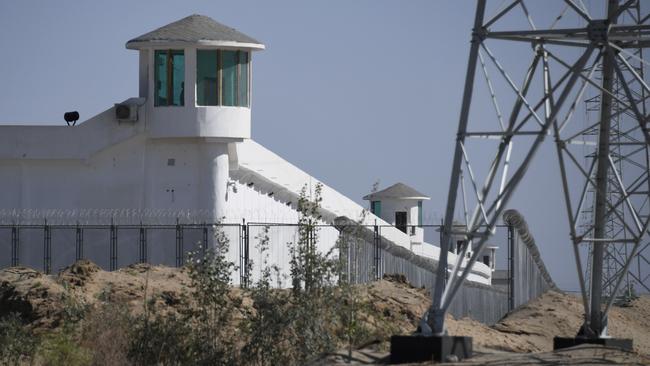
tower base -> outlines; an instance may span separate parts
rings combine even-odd
[[[633,339],[615,338],[595,338],[573,337],[554,337],[553,344],[553,349],[555,350],[572,347],[583,344],[593,344],[602,345],[607,347],[611,347],[618,348],[628,351],[633,351]]]
[[[461,336],[423,336],[419,335],[403,336],[391,336],[390,364],[396,364],[403,363],[433,361],[442,362],[453,359],[461,360],[472,356],[472,338]]]

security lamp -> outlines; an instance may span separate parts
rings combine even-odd
[[[68,126],[74,126],[79,118],[79,113],[76,111],[71,111],[73,112],[68,112],[64,113],[64,118]]]

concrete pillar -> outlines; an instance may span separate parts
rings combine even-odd
[[[204,187],[202,190],[202,196],[201,200],[204,200],[206,208],[212,213],[212,219],[216,221],[222,219],[226,213],[225,207],[226,201],[227,184],[229,177],[229,164],[228,147],[227,143],[206,141],[203,145],[203,151],[204,163],[202,169],[204,169]]]
[[[143,49],[139,51],[139,97],[144,98],[148,98],[149,78],[149,73],[150,51],[147,49]]]

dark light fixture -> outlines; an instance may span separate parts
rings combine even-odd
[[[115,106],[115,110],[116,118],[119,119],[127,119],[130,117],[131,113],[130,108],[128,105],[124,104],[119,104]]]
[[[79,114],[78,111],[70,111],[72,112],[68,112],[64,113],[64,119],[66,122],[68,126],[75,126],[76,123],[79,118]]]

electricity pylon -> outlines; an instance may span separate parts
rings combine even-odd
[[[625,242],[615,245],[605,245],[602,285],[603,296],[607,298],[613,297],[622,303],[632,300],[635,290],[650,292],[650,284],[648,270],[648,253],[644,249],[648,247],[648,243],[643,243],[627,272],[622,273],[625,261],[631,251],[631,243]],[[610,154],[616,166],[616,171],[625,182],[629,170],[634,173],[638,165],[634,148],[630,148],[629,141],[638,142],[638,136],[629,133],[630,123],[634,124],[635,115],[618,101],[626,98],[625,91],[620,80],[615,78],[613,94],[617,96],[612,102],[613,109],[610,136]],[[623,205],[615,209],[618,213],[608,216],[606,226],[607,235],[613,237],[621,237],[627,240],[623,220],[619,219],[628,215]],[[644,78],[644,67],[646,63],[642,48],[628,50],[635,56],[626,58],[637,74]],[[626,195],[617,185],[615,172],[610,169],[608,178],[610,201],[620,200]],[[622,15],[629,17],[629,21],[640,25],[643,20],[640,1],[632,4]],[[586,100],[588,116],[598,112],[600,108],[600,95],[596,95]],[[641,100],[645,100],[648,93],[633,80],[629,81],[631,91]],[[593,217],[593,199],[591,205],[584,210],[587,217]],[[619,288],[614,293],[614,286],[619,275],[624,276]],[[585,135],[594,135],[598,132],[596,128],[592,128],[585,131]],[[588,268],[586,279],[588,284],[591,276],[590,268]],[[642,115],[646,114],[645,103],[641,103]],[[593,254],[593,248],[589,249],[589,262]],[[591,189],[588,194],[593,197],[595,191]]]
[[[624,245],[629,249],[617,272],[611,275],[609,293],[617,292],[639,253],[648,246],[650,201],[649,157],[650,135],[645,103],[650,90],[644,78],[643,49],[650,47],[650,14],[644,13],[638,0],[603,0],[602,7],[593,16],[580,0],[563,0],[558,17],[549,20],[549,26],[542,27],[530,5],[549,7],[549,1],[528,3],[522,0],[509,1],[491,17],[485,17],[487,0],[478,0],[477,4],[453,161],[441,246],[440,261],[434,287],[433,303],[426,320],[432,334],[445,334],[444,315],[491,235],[498,221],[546,138],[550,135],[554,141],[570,235],[570,249],[575,259],[585,317],[579,336],[594,338],[606,336],[608,314],[615,296],[603,297],[603,265],[607,248]],[[461,171],[470,183],[473,208],[462,231],[452,225],[456,212]],[[496,118],[470,114],[478,70],[484,74],[486,97],[496,112]],[[598,120],[587,127],[576,122],[576,110],[583,102],[588,89],[598,92]],[[454,235],[465,235],[471,244],[464,247],[456,262],[449,266],[447,255]],[[472,146],[478,139],[497,142],[485,163],[485,147],[477,153]],[[585,279],[581,247],[591,247],[589,288]],[[500,59],[495,48],[504,43],[523,46],[518,51]],[[587,201],[593,201],[592,221],[585,225],[579,221]],[[522,62],[527,62],[519,84],[513,76]],[[474,249],[468,264],[460,265],[469,247]],[[620,230],[608,230],[607,224],[615,219]],[[501,87],[489,75],[489,68],[499,76]],[[586,155],[586,167],[580,153],[592,148],[592,153]],[[502,65],[515,59],[516,65],[511,70]],[[496,98],[504,90],[510,95],[503,99]],[[617,130],[615,140],[611,139],[613,128]],[[525,29],[514,29],[521,24],[527,24]],[[620,174],[625,162],[625,175]]]

